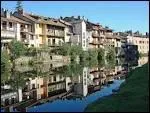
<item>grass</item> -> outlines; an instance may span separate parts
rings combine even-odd
[[[127,77],[126,82],[123,83],[120,88],[120,91],[116,94],[110,95],[112,96],[105,97],[102,99],[100,99],[93,103],[87,106],[87,107],[85,110],[85,112],[149,112],[149,68],[148,64],[146,64],[141,67],[139,67],[134,70],[128,74],[128,79]]]

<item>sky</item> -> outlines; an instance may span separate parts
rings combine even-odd
[[[103,26],[107,26],[111,28],[116,32],[121,31],[131,30],[134,32],[138,30],[142,33],[149,32],[149,2],[147,1],[23,1],[23,8],[25,12],[27,12],[44,16],[55,18],[59,18],[60,16],[64,17],[69,16],[74,16],[76,17],[80,15],[81,17],[83,16],[91,22],[98,23],[99,23]],[[16,6],[16,1],[1,1],[1,7],[9,10],[10,11],[14,11]]]

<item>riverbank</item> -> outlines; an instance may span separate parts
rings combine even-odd
[[[150,64],[146,64],[141,67],[139,67],[132,71],[128,74],[128,77],[125,82],[121,85],[120,90],[117,94],[114,94],[108,97],[104,97],[103,99],[100,99],[93,103],[87,106],[87,107],[85,110],[85,112],[148,112],[149,110],[149,69],[148,65]]]

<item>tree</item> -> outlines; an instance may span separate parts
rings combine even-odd
[[[60,52],[58,53],[65,56],[70,54],[70,48],[71,48],[69,44],[63,44],[58,51]]]
[[[89,53],[89,60],[97,60],[98,53],[96,49],[92,50],[92,49],[88,51]]]
[[[24,10],[23,9],[22,1],[17,1],[16,8],[17,12],[18,11]]]
[[[23,43],[16,40],[12,40],[10,44],[9,43],[10,57],[11,57],[10,59],[12,62],[14,67],[15,65],[15,63],[14,61],[17,57],[18,59],[22,54],[23,56],[26,50],[26,48],[24,44]]]
[[[107,51],[106,58],[107,60],[111,60],[115,59],[115,48],[113,47],[106,47],[106,53]]]
[[[70,50],[70,54],[69,55],[71,56],[71,60],[75,60],[78,54],[79,56],[82,52],[82,47],[77,45],[72,45]]]
[[[105,59],[104,58],[104,49],[102,48],[100,48],[96,51],[98,51],[98,61]]]

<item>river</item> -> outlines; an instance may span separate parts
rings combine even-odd
[[[118,89],[120,85],[124,82],[128,72],[131,68],[129,67],[134,67],[141,66],[146,63],[147,63],[148,59],[146,56],[131,62],[122,61],[121,59],[117,58],[115,64],[99,64],[97,63],[88,65],[86,64],[78,64],[76,63],[56,65],[58,63],[52,64],[47,63],[45,64],[40,64],[32,66],[25,66],[27,65],[20,66],[16,66],[10,73],[8,72],[1,73],[1,79],[2,77],[1,86],[1,112],[12,112],[16,111],[23,112],[83,112],[86,106],[91,103],[98,99],[112,94],[114,89]]]

